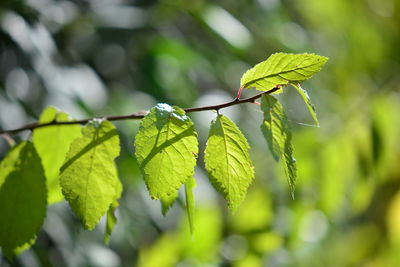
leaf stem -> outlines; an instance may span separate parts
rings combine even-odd
[[[92,120],[96,118],[104,119],[110,121],[111,121],[142,119],[149,111],[140,111],[135,113],[125,115],[107,116],[90,118],[78,120],[70,121],[62,121],[64,122],[54,121],[40,124],[39,122],[34,122],[14,129],[8,130],[4,130],[0,129],[0,135],[7,134],[14,134],[23,131],[28,130],[55,125],[64,125],[81,124],[85,124]],[[214,105],[199,107],[188,108],[184,109],[186,113],[197,112],[211,110],[219,110],[223,108],[245,103],[254,103],[255,100],[259,98],[264,94],[270,94],[280,89],[280,87],[276,87],[265,92],[260,93],[251,97],[243,99],[236,98],[233,100],[225,103]],[[238,92],[241,92],[240,88]]]
[[[240,100],[241,94],[243,90],[244,87],[243,86],[239,88],[236,98],[237,101]]]

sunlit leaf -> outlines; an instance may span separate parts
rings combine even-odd
[[[286,134],[288,131],[289,126],[282,106],[274,96],[262,95],[261,108],[264,113],[264,119],[261,128],[263,134],[268,144],[270,150],[275,160],[278,162],[283,152],[286,138]]]
[[[136,156],[138,161],[151,197],[154,199],[159,199],[173,194],[193,176],[198,150],[198,145],[197,136],[190,118],[186,116],[184,111],[178,107],[172,107],[166,104],[159,104],[150,110],[150,113],[143,118],[140,125],[139,131],[135,139]]]
[[[209,175],[210,180],[216,189],[221,192],[226,200],[231,211],[235,211],[243,200],[246,194],[248,188],[254,178],[254,171],[249,154],[249,146],[246,139],[237,126],[229,119],[222,115],[218,115],[216,119],[212,122],[205,152],[205,166]]]
[[[310,114],[318,127],[319,127],[319,123],[317,117],[315,108],[313,103],[312,103],[307,91],[300,86],[300,84],[292,84],[292,85],[298,92],[301,96],[308,109]]]
[[[254,87],[258,90],[263,91],[267,91],[279,85],[286,85],[290,83],[297,84],[302,82],[312,77],[316,73],[320,71],[323,65],[327,62],[328,58],[313,54],[296,54],[276,53],[271,55],[268,59],[256,65],[252,68],[245,72],[241,79],[241,88],[247,88]]]
[[[282,164],[288,179],[289,186],[293,195],[295,187],[295,183],[297,175],[296,162],[293,156],[293,147],[291,142],[292,134],[284,111],[282,106],[276,98],[272,96],[264,94],[262,97],[261,108],[264,113],[264,118],[261,129],[271,151],[273,156],[277,161],[282,160]]]
[[[294,198],[295,184],[296,184],[297,176],[297,167],[296,160],[293,155],[293,146],[291,142],[291,133],[286,140],[283,153],[281,159],[282,159],[282,163],[286,176],[287,177],[290,190],[291,190],[292,198]]]
[[[75,139],[70,148],[63,166],[60,171],[60,182],[63,194],[78,217],[82,219],[85,229],[93,229],[101,217],[106,213],[118,194],[119,186],[119,181],[114,160],[120,153],[119,138],[116,130],[113,124],[108,121],[94,120],[86,125],[82,130],[82,137]]]
[[[117,218],[115,214],[115,212],[119,205],[119,203],[116,199],[111,205],[108,211],[107,210],[106,224],[106,228],[104,238],[104,243],[107,244],[108,244],[111,236],[111,234],[117,222]]]
[[[118,200],[121,196],[122,190],[122,183],[118,180],[117,184],[116,185],[116,194],[114,197],[114,199],[107,212],[106,223],[106,227],[105,231],[104,240],[103,240],[105,244],[108,244],[111,236],[111,234],[117,222],[117,218],[115,214],[116,210],[119,206],[119,204]]]
[[[65,157],[73,140],[81,135],[81,127],[78,125],[55,125],[35,129],[33,133],[33,143],[42,161],[42,164],[45,171],[48,194],[48,204],[55,203],[64,200],[59,183],[59,170],[65,159]],[[69,116],[66,113],[58,112],[56,108],[52,107],[47,107],[42,113],[39,120],[39,123],[48,123],[54,121],[61,122],[70,120]]]
[[[185,189],[186,205],[188,219],[191,232],[193,235],[194,229],[194,211],[195,207],[193,190],[196,185],[196,182],[194,178],[192,176],[185,185]]]
[[[9,258],[14,254],[22,251],[31,245],[34,241],[37,233],[44,220],[46,211],[46,201],[47,197],[44,171],[42,167],[40,159],[32,143],[25,141],[14,147],[2,161],[0,165],[0,245],[4,254]]]

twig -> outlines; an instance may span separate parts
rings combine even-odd
[[[256,99],[260,98],[264,94],[270,94],[280,89],[280,87],[278,86],[270,90],[245,99],[240,99],[236,98],[232,101],[216,105],[205,106],[201,107],[189,108],[184,109],[186,113],[212,110],[217,110],[231,106],[246,103],[254,103]],[[55,121],[40,124],[39,122],[30,123],[15,129],[7,130],[0,130],[0,134],[14,134],[20,132],[20,131],[31,130],[38,128],[56,125],[86,124],[95,118],[89,118],[85,119],[70,121],[61,122]],[[147,111],[142,111],[127,115],[111,116],[96,117],[112,121],[125,120],[142,119],[147,113]]]

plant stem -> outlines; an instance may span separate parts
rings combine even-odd
[[[244,87],[240,87],[237,94],[236,99],[240,99],[243,88]]]
[[[275,88],[248,98],[242,99],[235,98],[235,99],[229,102],[224,103],[216,105],[205,106],[201,107],[189,108],[184,109],[186,113],[195,112],[205,111],[210,110],[217,110],[228,107],[240,104],[247,103],[254,103],[255,100],[259,98],[264,94],[270,94],[280,89],[279,87],[275,87]],[[4,130],[0,129],[0,134],[14,134],[20,132],[20,131],[31,130],[38,128],[56,125],[87,124],[94,117],[85,119],[70,121],[61,122],[55,121],[40,124],[39,122],[30,123],[15,129],[8,130]],[[111,121],[128,120],[137,119],[141,119],[149,112],[145,111],[140,111],[135,113],[127,115],[108,116],[98,117],[99,118]]]

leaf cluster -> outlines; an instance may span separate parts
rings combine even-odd
[[[31,141],[24,141],[12,148],[0,164],[0,213],[2,217],[0,224],[0,245],[4,254],[9,258],[19,253],[33,244],[46,215],[46,206],[65,200],[82,222],[84,229],[93,230],[102,216],[106,215],[107,220],[104,241],[108,243],[113,228],[118,220],[115,214],[122,191],[122,185],[119,179],[115,162],[120,153],[120,142],[117,130],[111,122],[104,119],[93,119],[84,126],[59,124],[54,124],[34,129]],[[135,154],[145,181],[150,197],[161,202],[162,212],[164,216],[179,196],[179,189],[184,185],[186,206],[191,232],[194,228],[195,204],[193,190],[196,185],[194,172],[199,152],[197,134],[192,121],[180,107],[163,104],[156,104],[141,121],[138,133],[134,139]],[[204,162],[211,184],[225,199],[230,210],[234,212],[244,200],[248,188],[254,179],[255,175],[249,151],[250,147],[244,135],[236,124],[227,117],[218,113],[211,124],[204,154]],[[278,53],[270,56],[267,60],[256,65],[245,73],[241,80],[241,88],[254,88],[260,91],[267,92],[274,88],[280,88],[274,94],[282,92],[283,86],[292,85],[303,99],[314,120],[318,124],[314,107],[306,91],[299,85],[320,70],[327,58],[312,54],[290,54]],[[290,189],[293,196],[297,176],[295,159],[293,154],[292,135],[286,115],[282,106],[274,95],[263,93],[260,106],[264,115],[261,129],[275,161],[281,161],[288,179]],[[71,121],[68,115],[52,107],[48,107],[43,112],[39,120],[40,124]]]

